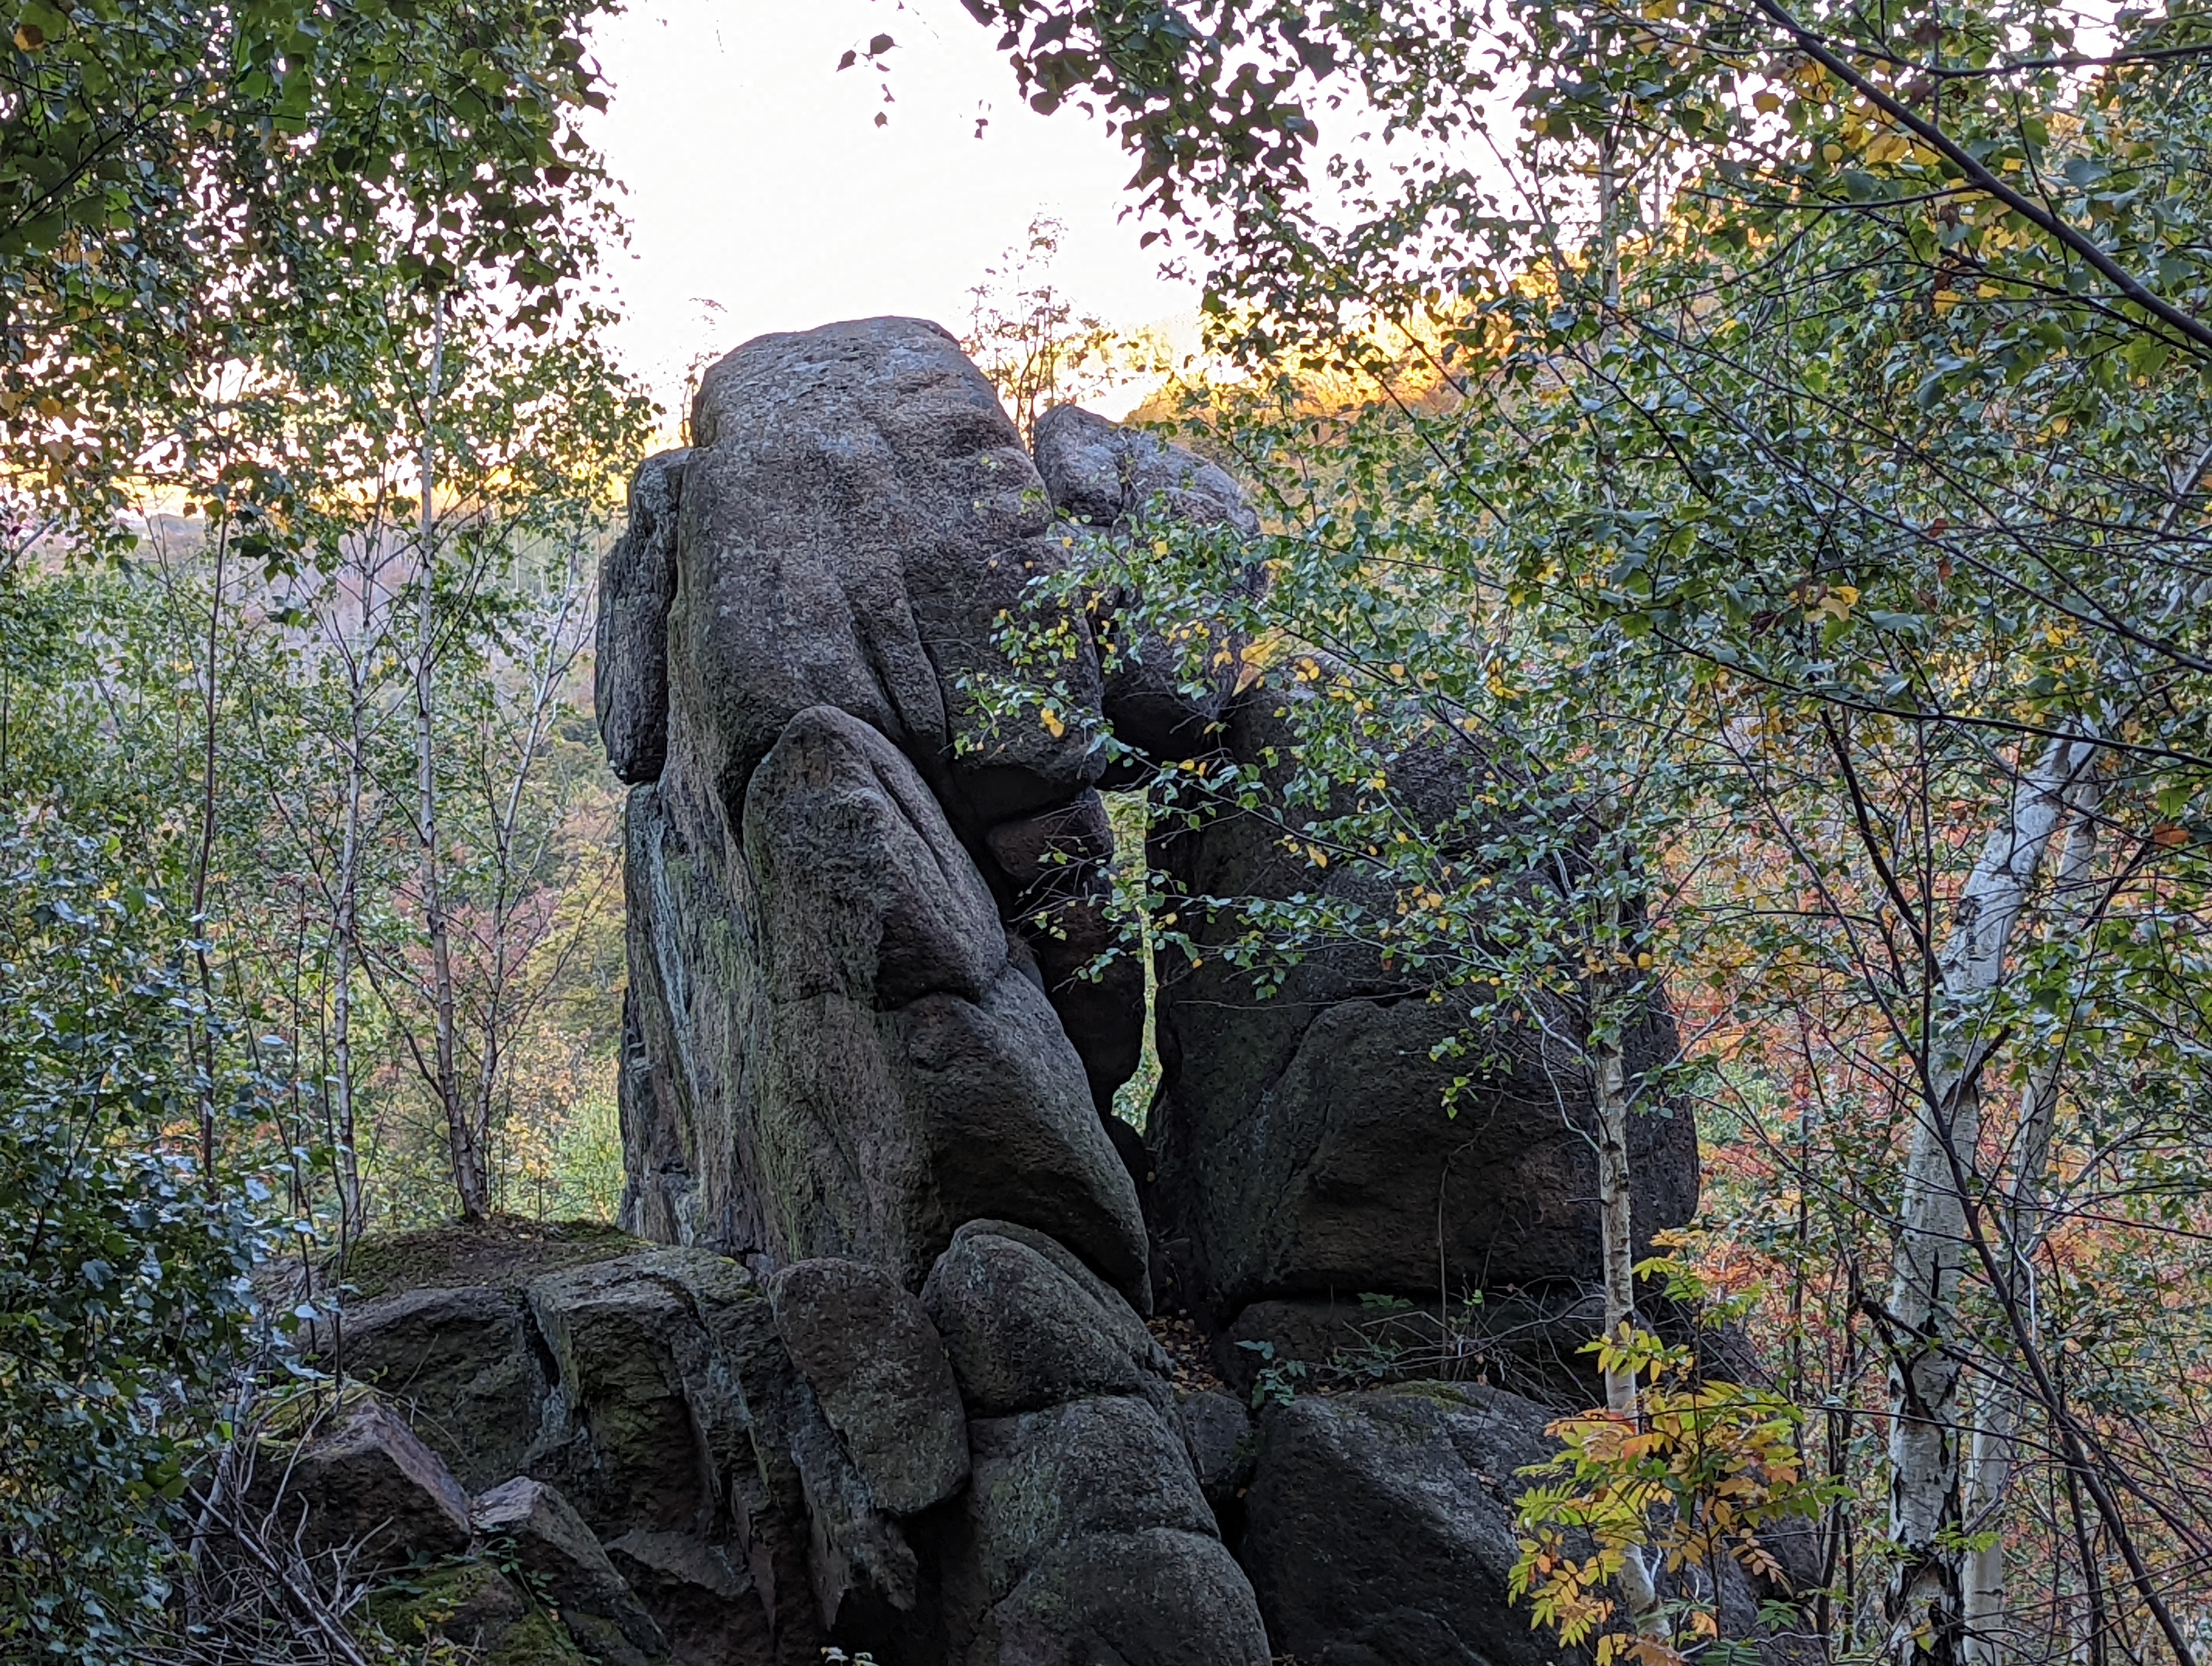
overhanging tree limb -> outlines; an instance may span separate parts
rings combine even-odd
[[[2212,359],[2212,327],[2155,294],[2090,238],[2042,204],[2009,185],[1936,126],[1884,91],[1826,45],[1824,38],[1798,21],[1778,0],[1754,0],[1754,3],[1788,33],[1801,51],[1888,117],[1951,162],[1972,185],[2031,222],[2102,275],[2131,302],[2187,341],[2197,353]]]

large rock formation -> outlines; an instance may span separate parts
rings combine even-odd
[[[1597,1243],[1588,1094],[1571,1061],[1500,1037],[1507,1059],[1452,1121],[1432,1051],[1463,1017],[1360,953],[1311,956],[1272,999],[1224,955],[1159,970],[1160,1087],[1143,1138],[1107,1114],[1140,1049],[1143,962],[1096,963],[1118,939],[1105,905],[1113,840],[1100,792],[1171,761],[1263,762],[1295,715],[1265,684],[1238,693],[1218,655],[1187,668],[1124,593],[1084,587],[1095,543],[1194,522],[1221,553],[1224,592],[1253,594],[1255,517],[1228,474],[1191,453],[1074,410],[1048,413],[1030,458],[985,380],[934,325],[882,319],[750,342],[708,372],[686,450],[647,461],[603,575],[598,705],[611,761],[626,782],[629,972],[620,1088],[630,1239],[424,1256],[348,1315],[343,1369],[375,1383],[452,1474],[448,1487],[390,1484],[444,1536],[504,1535],[538,1580],[559,1582],[565,1642],[598,1660],[797,1662],[833,1640],[900,1666],[1264,1666],[1271,1653],[1336,1663],[1550,1657],[1501,1596],[1512,1470],[1541,1451],[1546,1408],[1496,1388],[1439,1384],[1319,1400],[1289,1391],[1322,1380],[1359,1298],[1455,1343],[1428,1368],[1491,1369],[1462,1333],[1465,1298],[1490,1297],[1567,1349]],[[1376,890],[1353,866],[1317,879],[1262,817],[1223,804],[1156,838],[1146,859],[1185,907],[1201,949],[1237,927],[1197,899]],[[1686,1116],[1638,1119],[1639,1230],[1685,1220],[1695,1202],[1695,1145]],[[1439,826],[1465,810],[1482,759],[1438,745],[1390,765],[1410,812]],[[1261,1420],[1147,1325],[1156,1282],[1245,1383],[1267,1361]],[[535,1624],[532,1594],[479,1579],[463,1608]],[[382,1423],[378,1474],[422,1469]],[[1636,1063],[1673,1045],[1665,1013],[1651,1012]]]
[[[1095,935],[1096,869],[1107,846],[1083,809],[1101,767],[1098,660],[1081,610],[1036,600],[1031,588],[1069,561],[1041,479],[988,384],[936,325],[888,319],[751,342],[713,368],[702,385],[690,451],[647,464],[635,496],[641,512],[605,579],[626,608],[602,634],[610,753],[641,782],[656,748],[636,730],[665,689],[661,769],[631,800],[627,848],[633,987],[624,1094],[631,1219],[647,1234],[783,1260],[846,1254],[880,1262],[914,1284],[965,1218],[996,1213],[1060,1235],[1144,1305],[1146,1250],[1135,1194],[1096,1110],[1135,1065],[1142,988],[1078,978],[1066,923]],[[1019,617],[1056,635],[1050,664],[1018,664],[998,640],[1003,619]]]

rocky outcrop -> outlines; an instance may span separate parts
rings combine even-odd
[[[1002,1214],[1051,1230],[1141,1302],[1147,1274],[1144,1230],[1134,1193],[1096,1110],[1082,1067],[1041,990],[1017,964],[988,891],[914,767],[881,736],[847,714],[815,707],[793,717],[745,792],[744,851],[762,910],[757,935],[769,1011],[756,1137],[771,1239],[787,1254],[857,1256],[891,1268],[902,1282],[917,1283],[958,1224],[978,1214]]]
[[[1535,1031],[1489,1035],[1455,1118],[1443,1110],[1464,1012],[1364,950],[1319,947],[1274,988],[1227,952],[1238,900],[1313,895],[1387,909],[1389,884],[1354,861],[1314,868],[1249,804],[1205,796],[1217,762],[1276,777],[1297,739],[1295,696],[1249,676],[1232,623],[1148,628],[1114,543],[1175,534],[1235,601],[1258,595],[1257,519],[1227,472],[1189,451],[1076,410],[1047,413],[1027,453],[987,383],[937,325],[887,318],[750,341],[707,372],[686,450],[648,461],[604,575],[598,706],[611,760],[624,781],[629,961],[620,1081],[628,1229],[658,1243],[536,1268],[414,1279],[357,1315],[355,1351],[477,1494],[478,1517],[548,1523],[586,1653],[723,1663],[802,1659],[830,1640],[895,1666],[1204,1666],[1216,1663],[1528,1660],[1552,1653],[1502,1598],[1514,1469],[1541,1453],[1542,1406],[1492,1388],[1447,1386],[1312,1398],[1297,1388],[1496,1368],[1477,1313],[1531,1315],[1532,1361],[1571,1350],[1597,1244],[1587,1085]],[[1144,855],[1196,950],[1156,971],[1161,1084],[1142,1136],[1109,1113],[1140,1056],[1146,964],[1111,915],[1112,819],[1100,794],[1176,763],[1195,787]],[[1448,838],[1477,839],[1484,757],[1455,733],[1384,763],[1404,812]],[[1680,1224],[1695,1206],[1696,1144],[1686,1115],[1637,1119],[1638,1229]],[[1147,1326],[1157,1285],[1214,1345],[1233,1395]],[[1365,1298],[1415,1342],[1346,1365],[1340,1312]],[[1638,1070],[1672,1050],[1668,1016],[1655,1006],[1630,1048]],[[1530,1387],[1571,1397],[1572,1373],[1533,1371]]]
[[[864,1483],[874,1508],[894,1516],[912,1516],[949,1499],[966,1483],[969,1466],[963,1403],[941,1340],[916,1298],[880,1268],[851,1261],[823,1260],[799,1263],[776,1274],[770,1289],[779,1335]]]
[[[602,1240],[599,1256],[538,1271],[524,1258],[407,1256],[416,1277],[491,1279],[384,1293],[368,1310],[412,1314],[409,1358],[450,1359],[464,1344],[484,1347],[480,1373],[416,1371],[404,1420],[382,1395],[356,1387],[313,1437],[267,1444],[264,1471],[295,1478],[273,1506],[311,1551],[356,1545],[394,1567],[429,1557],[496,1568],[447,1614],[402,1603],[400,1620],[465,1642],[461,1621],[606,1666],[750,1666],[813,1660],[830,1640],[871,1650],[886,1664],[1101,1658],[1151,1666],[1266,1661],[1266,1639],[1248,1584],[1217,1532],[1163,1353],[1126,1299],[1056,1239],[1013,1223],[982,1220],[962,1227],[916,1297],[875,1264],[822,1258],[784,1268],[765,1286],[738,1262],[707,1250]],[[482,1455],[459,1438],[484,1371],[514,1390],[532,1430],[515,1474],[466,1494],[428,1440]],[[1088,1339],[1077,1359],[1054,1357],[1071,1334]],[[437,1314],[453,1317],[453,1347],[437,1345]]]
[[[1051,537],[1048,495],[989,386],[935,325],[882,319],[748,343],[707,373],[686,456],[648,464],[637,493],[656,517],[610,564],[637,600],[599,666],[610,750],[641,763],[653,754],[622,714],[651,714],[655,674],[668,690],[659,771],[629,803],[626,861],[632,972],[623,1092],[630,1183],[624,1219],[646,1234],[787,1262],[833,1254],[876,1261],[916,1284],[962,1220],[982,1213],[1024,1220],[1066,1241],[1143,1305],[1146,1253],[1136,1197],[1097,1112],[1135,1064],[1142,1011],[1125,971],[1109,983],[1079,977],[1098,939],[1098,872],[1109,848],[1094,835],[1043,873],[1038,824],[1078,810],[1101,770],[1098,662],[1083,611],[1036,590],[1073,560],[1071,541]],[[1010,620],[1034,624],[1043,658],[1018,662],[1000,637]],[[673,574],[657,638],[648,627],[659,571]]]
[[[931,1273],[922,1298],[942,1334],[969,1413],[974,1472],[963,1513],[947,1529],[941,1564],[946,1636],[956,1657],[984,1666],[1033,1660],[1102,1659],[1173,1666],[1267,1662],[1267,1639],[1247,1584],[1220,1539],[1177,1411],[1165,1354],[1124,1301],[1051,1238],[1004,1222],[980,1221],[963,1226]]]
[[[1054,508],[1070,521],[1127,541],[1168,524],[1212,529],[1228,547],[1218,563],[1218,582],[1224,592],[1256,593],[1260,571],[1237,551],[1239,541],[1257,532],[1260,523],[1233,479],[1221,467],[1140,429],[1127,429],[1073,406],[1047,410],[1037,422],[1034,448]],[[1102,657],[1101,708],[1115,737],[1139,757],[1109,775],[1111,785],[1140,784],[1144,763],[1194,759],[1218,748],[1218,726],[1228,708],[1237,675],[1233,664],[1217,659],[1218,644],[1208,641],[1194,654],[1169,641],[1162,632],[1127,620],[1132,598],[1121,586],[1106,584],[1093,600],[1091,620]]]

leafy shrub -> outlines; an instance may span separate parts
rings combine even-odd
[[[237,1358],[252,1317],[248,1275],[260,1251],[266,1187],[235,1179],[211,1186],[193,1158],[200,1106],[211,1099],[226,1118],[257,1114],[263,1085],[234,1060],[233,1039],[202,998],[179,926],[155,898],[114,878],[125,866],[118,843],[18,829],[0,836],[0,1658],[94,1663],[130,1658],[130,1633],[164,1602],[173,1519],[191,1464],[216,1437],[212,1389]]]

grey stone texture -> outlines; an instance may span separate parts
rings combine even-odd
[[[1241,554],[1241,541],[1259,531],[1259,520],[1233,479],[1219,466],[1179,446],[1073,406],[1059,406],[1037,419],[1034,450],[1053,506],[1066,523],[1117,539],[1137,539],[1173,523],[1210,529],[1220,540],[1218,582],[1224,593],[1255,594],[1261,573]],[[1116,737],[1153,763],[1196,758],[1216,747],[1215,727],[1227,708],[1236,679],[1236,668],[1214,659],[1218,642],[1209,642],[1194,656],[1128,619],[1130,596],[1117,584],[1101,584],[1091,616],[1102,660],[1101,709]],[[1109,785],[1127,785],[1141,778],[1141,768],[1109,768]]]
[[[373,1383],[409,1417],[416,1431],[443,1459],[462,1487],[478,1491],[520,1472],[541,1431],[547,1401],[545,1379],[529,1347],[529,1316],[520,1292],[484,1286],[409,1289],[346,1310],[342,1359],[348,1375]]]
[[[1045,1236],[1005,1222],[977,1219],[963,1226],[932,1270],[921,1300],[943,1338],[969,1416],[990,1418],[1030,1411],[1091,1395],[1139,1395],[1169,1404],[1168,1360],[1141,1321],[1120,1296],[1062,1246]]]
[[[969,1465],[963,1407],[943,1343],[919,1300],[882,1268],[852,1261],[826,1259],[799,1262],[778,1273],[769,1286],[779,1335],[856,1468],[875,1509],[896,1517],[915,1514],[952,1496],[968,1480]]]
[[[630,488],[628,526],[601,562],[595,654],[595,706],[601,737],[615,775],[628,784],[650,781],[659,775],[666,754],[668,716],[666,622],[675,591],[676,540],[683,480],[690,452],[679,449],[657,454],[641,465]]]
[[[1224,1323],[1248,1302],[1273,1297],[1449,1292],[1597,1279],[1599,1243],[1592,1104],[1585,1072],[1531,1029],[1501,1029],[1480,1039],[1478,1067],[1431,1052],[1466,1027],[1466,1014],[1357,946],[1316,952],[1291,970],[1279,991],[1263,995],[1252,973],[1205,949],[1242,928],[1188,899],[1327,893],[1388,912],[1392,895],[1352,863],[1318,870],[1284,846],[1283,830],[1264,817],[1222,806],[1194,829],[1176,826],[1153,837],[1152,861],[1167,877],[1204,964],[1164,959],[1159,968],[1158,1039],[1164,1078],[1147,1134],[1159,1179],[1150,1200],[1159,1236],[1177,1248],[1177,1299]],[[1696,1208],[1696,1133],[1686,1109],[1659,1102],[1632,1119],[1631,1148],[1638,1238],[1686,1222]],[[1479,755],[1442,738],[1382,766],[1401,800],[1434,827],[1480,831],[1465,818],[1481,776]],[[1281,693],[1237,705],[1223,739],[1228,756],[1250,762],[1294,740]],[[1673,1020],[1657,1006],[1627,1042],[1631,1071],[1645,1070],[1674,1053]],[[1476,1076],[1453,1116],[1444,1115],[1445,1089],[1462,1073]]]
[[[630,963],[621,1097],[629,1178],[623,1219],[642,1235],[788,1262],[831,1255],[875,1261],[915,1285],[961,1221],[980,1213],[1021,1219],[1067,1240],[1143,1305],[1147,1253],[1134,1191],[1098,1116],[1139,1056],[1142,966],[1125,961],[1101,980],[1077,976],[1107,943],[1102,872],[1111,847],[1088,790],[1102,769],[1098,663],[1085,612],[1031,591],[1076,558],[1072,542],[1052,535],[1048,494],[988,383],[937,325],[890,318],[758,339],[727,356],[703,378],[688,453],[648,463],[634,493],[633,531],[608,566],[623,624],[608,627],[599,671],[613,762],[636,786],[625,819]],[[1039,822],[1082,830],[1049,874],[1020,858]],[[997,638],[1009,619],[1035,623],[1057,644],[1044,663],[1018,663]],[[666,690],[662,753],[626,738],[649,723],[656,676]]]
[[[1367,1394],[1301,1397],[1267,1412],[1246,1508],[1249,1524],[1240,1550],[1278,1652],[1317,1666],[1553,1666],[1561,1656],[1555,1640],[1507,1602],[1505,1578],[1517,1554],[1513,1500],[1528,1484],[1516,1471],[1548,1457],[1544,1408],[1496,1389],[1427,1383]]]
[[[573,1638],[588,1657],[608,1666],[644,1666],[667,1655],[668,1641],[607,1554],[598,1538],[557,1487],[535,1480],[517,1476],[476,1499],[470,1512],[476,1532],[495,1545],[502,1560],[508,1559],[555,1607]]]
[[[471,1540],[468,1496],[441,1459],[380,1395],[356,1388],[322,1419],[288,1438],[262,1440],[246,1499],[257,1513],[270,1517],[274,1531],[312,1556],[349,1547],[354,1566],[363,1571],[404,1565],[418,1554],[435,1558],[465,1552]]]

